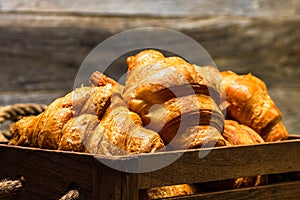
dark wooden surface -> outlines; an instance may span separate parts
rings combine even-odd
[[[264,80],[268,86],[271,95],[283,113],[283,120],[290,133],[297,133],[300,128],[299,120],[300,116],[300,86],[300,56],[300,38],[300,5],[298,0],[283,1],[261,0],[248,2],[236,0],[222,1],[217,0],[193,1],[178,1],[174,4],[170,1],[143,1],[137,2],[120,0],[111,2],[100,0],[86,1],[65,1],[61,0],[49,1],[36,0],[32,1],[0,1],[0,105],[24,102],[32,102],[49,103],[55,98],[63,95],[72,89],[78,68],[88,53],[97,45],[108,37],[125,30],[148,26],[154,26],[174,29],[186,34],[200,43],[212,57],[220,70],[233,70],[243,74],[251,72]],[[124,63],[119,62],[111,74],[116,76],[127,68]],[[196,52],[190,52],[196,56]]]
[[[111,199],[121,199],[122,191],[122,182],[121,184],[122,177],[122,173],[106,166],[102,164],[96,160],[91,156],[89,158],[94,161],[93,165],[89,165],[90,168],[93,168],[93,185],[88,186],[93,189],[92,193],[90,194],[94,198],[88,197],[94,200]],[[80,199],[86,199],[84,198],[85,197],[80,195]],[[76,160],[73,161],[76,163]]]
[[[283,173],[289,171],[300,171],[300,162],[296,154],[300,151],[299,138],[298,140],[274,144],[253,145],[228,148],[217,148],[211,151],[207,156],[202,159],[199,159],[199,151],[190,151],[182,155],[178,160],[167,167],[156,171],[142,174],[140,174],[138,178],[139,188],[150,188],[159,185],[170,185],[184,183],[190,183],[205,182],[247,176],[253,176],[261,174],[270,174]],[[153,163],[159,156],[163,156],[167,158],[168,154],[153,156]],[[150,156],[140,158],[139,162],[142,162],[150,157]],[[168,156],[174,156],[173,153]],[[207,150],[199,150],[203,152]]]
[[[95,163],[93,157],[78,154],[64,153],[56,153],[47,151],[32,149],[7,147],[4,145],[0,145],[0,158],[1,162],[0,179],[9,178],[13,179],[17,176],[24,176],[25,180],[25,189],[18,194],[18,199],[30,199],[34,200],[47,199],[58,199],[68,191],[69,184],[73,182],[78,184],[80,192],[80,196],[84,199],[92,199],[93,189],[93,167]]]
[[[9,177],[13,179],[18,176],[24,176],[26,182],[24,190],[10,199],[57,199],[65,193],[72,182],[77,184],[81,199],[138,199],[138,189],[141,189],[181,183],[195,183],[226,179],[244,176],[251,176],[261,174],[275,174],[287,172],[295,172],[300,171],[300,139],[296,139],[277,143],[272,143],[257,145],[251,145],[235,147],[222,147],[213,149],[207,156],[202,159],[199,158],[199,153],[208,151],[204,149],[151,154],[142,154],[138,156],[123,156],[119,157],[99,156],[94,156],[89,154],[77,153],[11,146],[0,144],[0,158],[1,164],[0,177],[1,179]],[[210,199],[214,196],[221,199],[228,197],[247,198],[256,197],[259,199],[264,194],[266,198],[276,197],[296,199],[300,195],[299,181],[293,182],[232,191],[226,191],[209,194],[201,194],[204,199]],[[153,172],[143,173],[127,173],[118,171],[101,164],[111,162],[117,164],[128,163],[128,160],[134,160],[136,164],[141,166],[147,163],[158,161],[162,158],[166,160],[185,152],[180,158],[173,163],[163,168]],[[290,188],[290,192],[287,192],[287,188]]]
[[[296,181],[298,182],[293,182],[281,183],[270,185],[255,187],[232,190],[227,191],[215,192],[205,194],[201,194],[183,197],[179,197],[171,198],[169,199],[176,200],[181,200],[186,199],[191,200],[195,200],[199,199],[204,200],[216,200],[214,199],[223,200],[233,199],[236,200],[249,200],[247,199],[263,200],[267,199],[278,200],[286,199],[297,200],[300,198],[300,190],[299,192],[300,185],[300,181]]]

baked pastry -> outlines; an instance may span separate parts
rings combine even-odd
[[[219,108],[220,98],[220,88],[217,81],[213,81],[213,76],[217,77],[221,80],[218,71],[211,67],[200,67],[193,65],[178,57],[165,57],[160,52],[152,50],[147,50],[141,52],[134,56],[127,58],[128,71],[123,96],[130,110],[140,115],[143,121],[143,125],[150,129],[158,132],[166,144],[169,144],[176,149],[197,148],[202,146],[203,142],[213,144],[217,143],[221,137],[220,133],[223,128],[224,117]],[[202,133],[208,130],[214,134]],[[199,138],[204,135],[207,136],[204,140]],[[194,134],[190,134],[190,130],[194,130]],[[214,127],[211,130],[208,126]],[[220,134],[215,134],[217,130]]]
[[[164,149],[164,144],[160,136],[155,132],[142,127],[142,122],[140,117],[136,113],[129,111],[122,97],[123,86],[117,84],[114,88],[113,94],[111,98],[111,103],[104,114],[98,126],[94,130],[94,135],[89,139],[87,147],[91,153],[103,154],[108,155],[122,155],[130,153],[148,153],[153,152]],[[96,135],[102,135],[100,137]]]
[[[86,102],[89,98],[101,96],[102,100],[105,94],[105,99],[109,99],[112,94],[112,89],[111,84],[103,87],[94,88],[86,87],[79,88],[63,97],[59,98],[54,101],[48,106],[44,112],[37,116],[30,117],[26,117],[22,119],[15,123],[12,129],[12,138],[9,143],[13,145],[28,146],[43,148],[48,149],[56,149],[60,146],[60,142],[63,135],[62,131],[66,123],[74,116],[78,116],[82,114]],[[97,112],[87,108],[88,107],[94,107],[94,105],[89,105],[85,109],[89,114]],[[92,99],[96,102],[100,102],[100,99]],[[102,95],[93,95],[97,93]],[[100,107],[99,110],[103,110]]]
[[[264,141],[259,134],[249,127],[245,125],[239,123],[233,120],[225,120],[224,129],[222,135],[226,141],[226,146],[246,145],[264,143]],[[240,188],[253,186],[257,186],[266,183],[267,179],[267,175],[257,175],[259,176],[243,177],[219,181],[215,181],[204,183],[198,184],[198,188],[199,187],[206,190],[222,190],[236,188]]]
[[[138,115],[129,111],[124,102],[121,95],[123,87],[107,77],[101,74],[102,79],[98,81],[98,87],[85,87],[79,88],[63,97],[57,99],[49,105],[45,111],[37,116],[24,118],[18,121],[13,127],[12,131],[13,136],[9,143],[13,145],[29,146],[42,148],[95,153],[109,155],[122,155],[132,153],[139,153],[154,152],[165,147],[160,137],[156,132],[146,129],[141,126],[141,120]]]
[[[221,72],[223,79],[222,83],[225,89],[226,97],[228,104],[227,110],[230,116],[237,121],[250,127],[260,134],[264,140],[268,142],[282,140],[288,138],[288,133],[285,127],[281,121],[281,113],[277,107],[274,102],[268,94],[266,86],[263,81],[256,77],[250,74],[246,75],[237,75],[236,73],[229,71],[224,71],[226,72]]]
[[[141,193],[139,199],[160,199],[164,198],[182,196],[187,195],[191,195],[196,193],[196,192],[195,188],[191,185],[187,184],[179,184],[181,185],[165,186],[161,187],[153,188],[146,190],[146,193],[144,192]]]
[[[226,141],[228,141],[227,146],[244,145],[257,144],[264,143],[264,141],[259,134],[249,127],[245,125],[239,123],[233,120],[225,120],[224,129],[222,133],[223,136]],[[246,177],[242,177],[231,180],[228,181],[231,182],[233,188],[239,188],[253,186],[257,186],[261,184],[264,184],[267,178],[267,176],[257,175],[259,176]]]
[[[222,133],[222,135],[226,141],[227,140],[230,144],[231,145],[244,145],[264,143],[264,141],[259,134],[254,131],[254,130],[247,126],[239,123],[233,120],[225,120],[224,129]]]

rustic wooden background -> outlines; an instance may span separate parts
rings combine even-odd
[[[168,28],[177,30],[188,35],[199,42],[208,52],[212,57],[220,70],[230,69],[242,73],[250,72],[262,78],[266,83],[273,98],[283,113],[284,122],[291,133],[300,133],[300,77],[300,38],[300,0],[258,0],[254,1],[240,0],[204,0],[200,1],[192,0],[188,1],[180,0],[175,2],[170,0],[137,1],[127,0],[117,0],[113,1],[95,0],[86,1],[58,0],[49,1],[37,0],[14,0],[10,1],[0,0],[0,105],[4,105],[22,102],[32,102],[49,103],[55,98],[63,95],[72,89],[77,70],[87,54],[98,44],[110,36],[122,31],[140,27],[153,26]],[[119,69],[124,68],[124,65],[120,64]]]

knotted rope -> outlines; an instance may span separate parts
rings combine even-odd
[[[0,182],[0,196],[4,194],[11,194],[21,191],[23,189],[25,180],[22,176],[20,179],[14,180],[5,179]]]
[[[8,120],[15,122],[24,117],[27,116],[37,115],[43,112],[47,106],[43,104],[16,104],[14,105],[3,106],[1,107],[0,105],[0,128],[2,124],[2,123]],[[24,190],[25,182],[24,176],[19,179],[15,180],[5,179],[1,181],[0,182],[0,196],[14,194],[23,190]],[[66,194],[62,196],[59,200],[74,200],[79,198],[79,193],[77,189],[70,189]],[[8,140],[9,139],[6,139],[11,137],[9,130],[0,130],[0,142],[7,142]]]
[[[32,104],[17,104],[5,106],[0,107],[0,126],[1,128],[1,124],[7,120],[14,122],[18,121],[20,119],[25,116],[37,115],[44,111],[47,106],[43,104],[34,104],[30,103]],[[0,142],[7,142],[8,140],[11,136],[9,130],[0,130]]]
[[[77,189],[72,189],[74,190],[71,190],[59,199],[60,200],[75,200],[79,198],[79,193]]]
[[[10,105],[2,107],[0,107],[0,123],[2,123],[6,120],[17,121],[23,117],[25,116],[36,115],[37,115],[44,111],[47,106],[43,104],[13,104],[15,105]]]
[[[1,181],[0,182],[0,196],[15,194],[24,190],[25,182],[25,181],[24,177],[19,178],[21,179],[13,180],[5,179]],[[79,193],[77,189],[70,189],[66,194],[62,196],[59,200],[75,200],[79,198]]]

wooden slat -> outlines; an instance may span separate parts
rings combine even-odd
[[[80,191],[80,195],[82,199],[100,199],[106,196],[106,199],[138,199],[138,189],[142,189],[182,183],[195,183],[227,179],[245,176],[251,176],[261,174],[275,174],[289,172],[300,171],[300,144],[300,139],[293,139],[293,140],[274,143],[270,143],[254,145],[215,148],[208,153],[209,154],[200,160],[199,153],[206,153],[208,149],[180,151],[149,154],[143,154],[136,156],[125,156],[117,157],[93,155],[80,153],[46,150],[34,148],[20,147],[5,145],[0,145],[1,163],[0,178],[12,178],[22,175],[26,181],[26,189],[19,194],[21,199],[46,199],[50,198],[55,199],[66,192],[70,183],[76,183]],[[104,166],[124,166],[129,163],[135,165],[126,167],[131,170],[139,166],[154,165],[152,163],[171,160],[181,154],[185,152],[179,159],[164,168],[152,172],[135,174],[129,174]],[[254,192],[254,195],[259,195]]]
[[[123,177],[121,172],[115,170],[104,165],[99,162],[95,162],[93,168],[94,169],[93,182],[92,188],[93,188],[92,196],[93,196],[92,200],[112,199],[118,200],[121,199],[122,191],[122,185],[121,181]]]
[[[123,173],[122,176],[122,190],[121,199],[124,200],[138,200],[139,198],[139,191],[137,186],[138,186],[137,178],[137,174],[131,173]]]
[[[263,200],[267,199],[278,200],[287,199],[296,200],[300,199],[300,181],[293,181],[295,182],[291,182],[279,183],[270,185],[262,186],[247,188],[231,190],[225,191],[215,192],[204,194],[194,195],[182,197],[178,197],[170,198],[170,200],[181,200],[185,199],[190,200],[194,200],[198,199],[205,200],[216,200],[214,199],[223,200],[234,199],[241,200],[250,199]]]
[[[4,106],[5,105],[10,105],[20,103],[38,103],[49,104],[57,98],[61,97],[65,95],[71,91],[72,90],[60,91],[55,90],[51,90],[45,91],[47,90],[43,90],[41,91],[34,91],[26,92],[22,91],[12,92],[0,92],[0,105]]]
[[[208,155],[201,159],[199,157],[199,152],[205,152],[205,149],[189,151],[185,153],[177,160],[166,167],[159,170],[138,175],[138,183],[140,189],[149,188],[165,185],[173,185],[183,183],[191,183],[204,182],[248,176],[252,176],[262,174],[269,174],[282,173],[292,171],[300,171],[300,154],[299,156],[300,149],[299,140],[293,140],[277,143],[271,143],[259,145],[228,147],[217,148],[210,151]],[[166,154],[147,155],[139,157],[138,163],[142,164],[154,162],[158,162],[162,159],[173,159],[176,153],[164,153]]]
[[[50,151],[46,151],[29,148],[15,147],[10,147],[6,145],[0,145],[0,179],[9,178],[13,179],[17,176],[24,176],[25,180],[25,190],[19,193],[17,198],[23,200],[58,199],[68,191],[68,187],[71,182],[78,184],[81,199],[92,199],[93,189],[93,167],[95,163],[94,157],[92,156],[70,153]]]
[[[287,139],[291,140],[296,139],[300,139],[300,135],[296,134],[289,134],[289,138]]]
[[[46,12],[67,13],[86,14],[109,15],[134,15],[136,16],[141,15],[164,16],[189,16],[222,15],[230,15],[264,17],[285,17],[294,14],[299,14],[296,9],[299,8],[299,2],[296,0],[278,0],[275,2],[271,0],[259,0],[255,1],[231,0],[224,1],[216,0],[204,0],[200,1],[194,0],[177,0],[176,3],[171,0],[154,0],[150,1],[144,0],[137,2],[133,0],[117,0],[113,1],[97,0],[91,0],[87,2],[83,0],[76,1],[68,0],[56,0],[52,1],[42,0],[28,0],[24,1],[16,0],[8,1],[2,0],[0,3],[0,8],[2,12],[14,11],[13,12],[19,11],[28,12]]]

